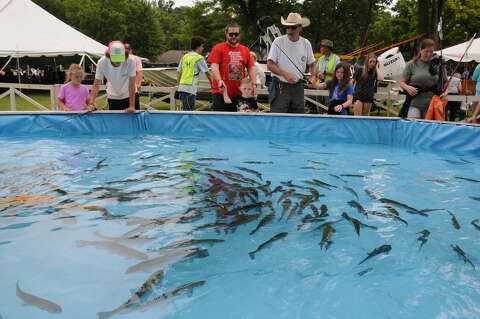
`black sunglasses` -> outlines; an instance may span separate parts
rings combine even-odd
[[[237,32],[232,32],[227,34],[231,37],[237,37],[241,34]]]
[[[298,27],[297,25],[294,25],[290,26],[286,26],[286,29],[296,30]]]

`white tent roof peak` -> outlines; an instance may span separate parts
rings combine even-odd
[[[10,56],[17,57],[29,56],[33,57],[44,56],[55,56],[62,55],[66,56],[87,54],[95,56],[102,56],[105,52],[107,47],[85,35],[52,15],[30,0],[0,0],[0,20],[2,23],[2,28],[0,28],[0,57]]]
[[[478,39],[474,39],[470,47],[466,53],[465,52],[467,48],[469,41],[464,42],[448,48],[441,50],[442,55],[445,60],[453,60],[458,62],[463,57],[461,56],[465,53],[465,55],[462,62],[466,62],[475,61],[480,63],[480,38],[476,38]],[[435,52],[440,55],[440,50]]]

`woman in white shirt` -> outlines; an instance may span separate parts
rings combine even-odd
[[[448,88],[448,95],[459,95],[462,89],[461,82],[461,75],[458,73],[456,73],[452,75]],[[460,110],[461,102],[459,101],[448,101],[447,105],[446,110],[448,113],[448,120],[451,121],[455,121],[456,117]]]

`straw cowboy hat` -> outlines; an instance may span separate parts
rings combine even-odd
[[[291,12],[288,16],[286,20],[281,17],[281,24],[287,26],[297,25],[301,25],[303,27],[308,27],[310,24],[310,20],[306,17],[301,17],[301,15],[297,13]]]

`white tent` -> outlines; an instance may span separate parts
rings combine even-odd
[[[480,38],[476,38],[472,43],[468,51],[465,53],[465,51],[468,45],[469,41],[447,48],[442,50],[442,53],[445,60],[453,60],[459,62],[463,54],[466,53],[462,61],[462,62],[466,62],[475,61],[480,63]],[[440,50],[435,53],[440,54]]]
[[[107,47],[83,34],[60,20],[29,0],[0,0],[0,19],[2,27],[0,29],[0,57],[6,57],[15,58],[27,56],[31,57],[48,56],[70,56],[74,55],[101,56],[105,53]]]

